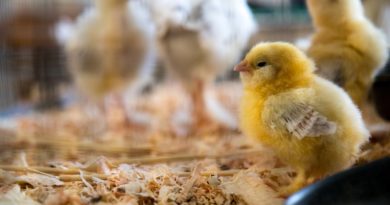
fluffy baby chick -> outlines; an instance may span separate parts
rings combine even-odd
[[[318,74],[334,82],[345,89],[355,103],[361,108],[367,98],[367,94],[373,81],[373,77],[384,64],[387,58],[387,43],[384,35],[365,17],[361,1],[357,0],[307,0],[308,7],[314,23],[315,31],[311,46],[308,51],[308,55],[313,58],[318,68]]]
[[[245,0],[232,0],[228,3],[224,0],[188,0],[184,1],[166,0],[149,0],[151,6],[151,10],[158,28],[158,45],[161,56],[164,63],[177,78],[183,83],[190,94],[194,105],[193,112],[198,125],[207,120],[208,118],[204,101],[204,92],[206,88],[215,78],[217,74],[234,66],[238,61],[251,35],[256,30],[256,24]]]
[[[66,44],[66,48],[70,64],[70,71],[79,89],[94,99],[100,99],[109,93],[120,91],[127,86],[137,78],[145,78],[145,76],[150,76],[153,59],[153,46],[154,30],[149,25],[146,8],[140,1],[114,0],[97,0],[94,7],[84,12],[78,19],[70,38]]]
[[[313,74],[314,64],[298,49],[290,44],[277,42],[278,43],[261,43],[253,47],[242,62],[236,66],[235,70],[240,72],[240,76],[244,87],[244,92],[240,107],[240,120],[241,128],[245,135],[256,139],[273,150],[281,160],[296,170],[297,176],[291,185],[281,190],[282,195],[290,194],[305,185],[309,180],[324,176],[348,167],[352,164],[359,151],[360,146],[368,140],[369,134],[364,125],[359,111],[348,96],[342,89],[330,82]]]

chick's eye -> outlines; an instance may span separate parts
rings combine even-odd
[[[262,61],[258,63],[257,62],[257,67],[261,68],[262,67],[266,66],[268,64],[266,62]]]

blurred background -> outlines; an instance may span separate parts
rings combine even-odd
[[[50,108],[63,106],[66,101],[66,88],[73,84],[67,68],[67,62],[61,42],[61,32],[55,29],[61,21],[74,21],[86,7],[91,6],[91,1],[71,0],[1,0],[0,5],[0,114],[5,115],[31,108]],[[311,21],[306,8],[304,0],[249,0],[248,2],[259,26],[257,33],[252,38],[248,46],[260,41],[274,41],[279,40],[293,42],[304,47],[312,31]],[[390,0],[364,0],[367,16],[387,34],[388,39],[390,39]]]
[[[305,0],[0,0],[0,181],[7,178],[3,170],[24,172],[28,166],[47,166],[31,171],[41,174],[46,171],[61,175],[70,168],[76,170],[73,181],[83,180],[81,169],[101,174],[121,163],[128,163],[129,173],[133,173],[133,167],[157,163],[165,165],[155,170],[165,173],[169,163],[176,171],[188,173],[193,184],[193,176],[200,174],[198,167],[206,167],[214,177],[214,171],[261,168],[269,179],[278,181],[277,186],[290,183],[293,175],[290,169],[285,169],[272,153],[245,137],[238,129],[238,104],[243,90],[237,73],[232,70],[251,46],[262,41],[288,41],[305,50],[310,44],[310,38],[314,31]],[[363,152],[356,164],[362,164],[390,155],[390,124],[377,116],[370,101],[368,112],[374,116],[364,116],[368,127],[372,135],[371,141],[362,148]],[[376,109],[382,117],[390,120],[390,62],[377,77],[373,85],[375,92],[369,94],[370,100],[375,99]],[[366,15],[386,36],[390,43],[390,0],[362,0]],[[53,193],[43,182],[44,188],[33,194],[45,197]],[[102,199],[94,195],[87,199],[94,203]],[[240,187],[236,189],[246,192],[250,189]],[[276,176],[268,171],[275,169]],[[82,192],[78,184],[77,194]]]

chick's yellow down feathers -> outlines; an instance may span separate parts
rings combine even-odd
[[[334,82],[346,90],[353,100],[360,108],[367,98],[367,94],[372,84],[373,78],[380,68],[382,68],[388,56],[387,45],[385,35],[378,29],[365,17],[361,1],[357,0],[307,0],[308,6],[314,24],[315,32],[313,36],[312,43],[308,51],[308,55],[313,59],[318,67],[318,74]]]
[[[240,107],[240,126],[245,135],[252,137],[273,150],[281,160],[296,170],[298,174],[295,181],[288,187],[283,190],[284,194],[288,194],[304,186],[309,179],[316,179],[346,168],[352,164],[359,151],[361,145],[367,141],[369,134],[364,125],[359,111],[348,96],[342,89],[330,82],[313,74],[315,65],[300,51],[289,43],[260,43],[252,48],[241,63],[234,68],[241,72],[240,76],[244,87],[244,92]]]

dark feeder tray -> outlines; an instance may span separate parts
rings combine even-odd
[[[390,158],[388,157],[378,160],[362,166],[356,167],[350,169],[334,175],[307,187],[288,198],[285,204],[288,205],[390,205]]]
[[[377,111],[380,116],[384,119],[388,121],[390,121],[390,59],[389,59],[384,69],[379,73],[375,79],[373,86],[372,85],[371,95]]]

